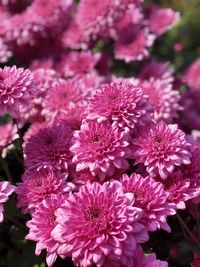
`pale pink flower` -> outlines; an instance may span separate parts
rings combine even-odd
[[[33,94],[35,90],[34,86],[33,77],[29,69],[25,70],[22,68],[16,68],[16,66],[12,66],[14,67],[8,67],[0,68],[0,115],[4,114],[6,112],[15,117],[19,117],[19,109],[20,105],[28,105],[32,94]]]
[[[173,90],[172,87],[172,83],[168,83],[164,80],[151,78],[147,80],[142,81],[138,80],[137,85],[142,87],[144,94],[148,96],[148,99],[150,103],[153,107],[154,111],[152,114],[153,119],[156,121],[163,120],[169,123],[171,123],[173,118],[178,116],[177,112],[182,109],[179,103],[180,98],[180,94],[178,90]]]
[[[59,170],[63,172],[68,177],[68,168],[71,161],[72,155],[69,149],[72,143],[72,131],[70,127],[64,122],[60,122],[60,123],[52,125],[47,128],[40,129],[38,133],[30,137],[27,142],[25,146],[25,156],[26,154],[25,162],[25,166],[29,168],[36,166],[34,165],[47,166],[51,165],[54,168]]]
[[[173,124],[168,125],[162,121],[152,126],[150,130],[146,131],[140,136],[134,139],[133,143],[135,146],[135,150],[134,155],[136,159],[136,163],[144,163],[148,172],[151,176],[160,175],[161,179],[166,179],[169,174],[173,172],[175,166],[179,166],[182,164],[190,164],[191,162],[190,160],[191,154],[189,151],[190,144],[186,140],[184,132],[179,129],[177,125]]]
[[[150,105],[147,101],[147,96],[144,95],[141,87],[135,86],[127,82],[119,81],[104,85],[100,90],[99,89],[90,100],[87,112],[88,114],[87,119],[95,119],[99,122],[106,120],[111,120],[116,122],[119,127],[126,127],[133,128],[140,123],[144,122],[145,120],[149,119]]]
[[[9,197],[15,190],[15,186],[11,185],[9,182],[5,181],[1,181],[0,184],[0,223],[3,222],[4,216],[3,218],[3,213],[4,209],[3,204],[4,203],[7,201],[8,201]]]
[[[22,177],[22,182],[17,184],[17,188],[16,191],[18,202],[17,206],[22,209],[22,213],[32,213],[42,201],[44,199],[54,194],[62,193],[63,194],[72,190],[73,184],[65,182],[65,176],[58,172],[54,171],[51,167],[43,168],[35,168],[31,168],[26,171]]]
[[[6,123],[8,124],[4,124],[0,125],[0,150],[2,150],[2,156],[5,157],[8,149],[9,149],[13,148],[13,144],[12,146],[11,142],[18,138],[17,129],[16,125],[14,125],[11,123]]]
[[[4,40],[0,39],[0,63],[4,63],[8,61],[8,60],[12,55],[12,53],[9,48],[3,41]]]
[[[141,61],[141,60],[149,55],[148,48],[153,45],[154,39],[154,35],[150,34],[147,28],[142,29],[141,27],[137,25],[129,27],[123,32],[120,34],[119,39],[116,43],[115,46],[115,58],[118,59],[123,60],[127,63],[137,60],[137,61]]]
[[[80,187],[79,192],[70,196],[56,213],[58,225],[53,230],[52,235],[57,241],[64,244],[58,250],[59,254],[63,256],[71,256],[75,264],[86,267],[93,266],[94,263],[98,267],[103,266],[107,258],[120,262],[126,266],[130,266],[131,259],[137,244],[145,242],[148,238],[148,236],[145,228],[139,221],[142,214],[142,210],[134,207],[134,200],[133,194],[129,194],[129,198],[124,193],[121,184],[115,180],[101,185],[97,183],[90,184]]]
[[[46,260],[48,267],[52,267],[58,255],[57,251],[59,247],[60,244],[51,235],[52,231],[56,225],[57,224],[55,220],[56,218],[55,214],[58,208],[60,208],[66,197],[65,195],[65,197],[61,194],[57,194],[47,198],[40,203],[35,211],[32,215],[32,219],[27,222],[26,224],[29,229],[29,233],[26,237],[26,239],[31,240],[36,242],[36,246],[35,253],[36,255],[40,255],[41,252],[44,248],[47,252],[46,257]]]
[[[133,173],[130,177],[128,175],[124,174],[121,180],[124,192],[128,193],[130,192],[134,194],[135,201],[134,202],[134,206],[141,208],[144,212],[141,221],[148,231],[155,231],[158,229],[163,229],[170,232],[170,228],[167,222],[167,216],[175,214],[175,205],[171,204],[167,201],[168,197],[168,193],[164,189],[163,185],[161,183],[157,182],[151,177],[147,177],[143,178],[141,175]]]
[[[89,51],[86,51],[78,52],[73,51],[69,53],[57,64],[57,70],[65,77],[72,77],[78,74],[86,73],[92,71],[100,58],[100,53],[93,54]]]
[[[186,74],[184,78],[184,79],[188,86],[189,86],[193,89],[199,89],[200,91],[200,58],[197,58],[189,67],[186,72]]]
[[[127,132],[119,132],[118,127],[110,124],[109,122],[105,122],[99,123],[95,121],[83,121],[81,126],[80,131],[75,131],[74,136],[74,143],[70,150],[74,155],[72,160],[76,165],[76,171],[80,171],[89,169],[93,176],[98,176],[101,181],[105,180],[106,176],[110,177],[113,176],[115,169],[127,169],[129,165],[126,159],[131,157],[131,152],[129,148],[129,136]]]
[[[152,32],[159,36],[160,35],[161,35],[169,29],[173,27],[176,22],[179,21],[180,17],[180,13],[178,12],[173,11],[171,8],[159,8],[158,6],[154,5],[151,9],[151,13],[149,19],[149,27]]]

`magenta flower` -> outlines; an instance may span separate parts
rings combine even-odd
[[[58,63],[57,70],[65,77],[72,77],[78,74],[86,73],[92,71],[100,58],[101,54],[99,53],[93,54],[89,51],[83,51],[81,52],[71,52],[66,55],[62,60],[62,61]]]
[[[42,113],[46,118],[49,121],[53,121],[57,118],[61,116],[66,112],[69,107],[70,103],[72,102],[76,103],[85,99],[86,93],[85,87],[83,82],[74,78],[75,79],[62,80],[64,79],[61,80],[47,92],[45,99],[43,101],[43,109]]]
[[[52,231],[56,225],[57,224],[55,220],[56,218],[55,214],[58,208],[60,208],[65,198],[62,194],[57,194],[47,198],[41,202],[35,211],[32,215],[32,219],[26,223],[26,224],[29,229],[29,233],[26,237],[26,239],[31,240],[37,242],[35,252],[36,255],[39,255],[44,248],[47,251],[46,260],[48,267],[52,267],[54,263],[56,260],[58,254],[57,251],[59,247],[59,242],[55,241],[51,234]]]
[[[56,213],[58,225],[53,230],[52,235],[57,241],[64,244],[58,250],[59,254],[63,256],[71,256],[75,264],[82,266],[88,267],[94,264],[97,266],[103,266],[107,259],[111,259],[120,262],[126,266],[128,266],[137,244],[145,242],[148,238],[148,236],[145,228],[139,221],[141,217],[142,213],[141,209],[133,207],[133,194],[129,194],[129,198],[125,195],[119,182],[113,181],[101,185],[97,183],[90,184],[80,187],[79,192],[70,196]]]
[[[0,181],[0,223],[3,222],[4,216],[3,218],[3,213],[4,209],[3,204],[4,203],[10,198],[8,198],[15,190],[15,186],[11,185],[10,183],[6,181],[2,181],[1,183]]]
[[[37,165],[42,166],[53,166],[54,169],[57,169],[65,173],[66,177],[68,176],[68,168],[71,161],[72,155],[69,149],[72,143],[71,138],[72,140],[72,130],[63,122],[59,123],[47,128],[40,129],[38,133],[30,137],[27,142],[25,146],[25,156],[26,154],[25,164],[27,168],[33,167]]]
[[[151,31],[157,35],[161,35],[167,30],[173,27],[176,22],[180,19],[180,13],[178,12],[176,12],[169,8],[160,8],[154,5],[152,8],[149,20],[149,26]]]
[[[131,27],[128,27],[125,31],[121,33],[118,41],[116,42],[115,47],[115,58],[118,59],[123,60],[127,63],[128,63],[135,60],[140,61],[145,57],[149,56],[148,48],[153,45],[154,39],[154,35],[150,34],[147,28],[141,29],[141,27],[137,25],[131,25]]]
[[[42,201],[42,200],[47,198],[54,194],[62,193],[63,194],[67,192],[71,191],[72,187],[73,187],[71,183],[67,183],[64,176],[60,172],[55,172],[52,168],[48,167],[49,168],[43,168],[37,169],[39,168],[28,169],[22,177],[22,182],[17,184],[16,192],[18,200],[18,207],[22,209],[23,213],[32,213],[35,209]]]
[[[190,160],[191,154],[188,149],[189,149],[190,145],[186,140],[184,132],[178,129],[177,125],[168,125],[162,121],[152,126],[150,130],[146,131],[140,136],[132,141],[135,146],[135,150],[134,155],[136,159],[136,163],[144,163],[148,172],[151,176],[160,175],[161,179],[166,179],[169,174],[173,172],[175,166],[179,166],[182,164],[190,164]]]
[[[95,119],[99,122],[106,120],[116,121],[118,127],[125,127],[134,128],[138,124],[143,122],[149,118],[150,105],[147,101],[147,96],[144,95],[142,88],[134,86],[131,83],[120,81],[104,85],[101,90],[97,91],[97,92],[90,100],[88,110],[88,119]]]
[[[29,103],[30,98],[34,91],[34,88],[33,77],[29,69],[25,70],[22,68],[18,68],[17,70],[16,66],[12,66],[14,67],[4,67],[2,70],[0,67],[0,115],[4,114],[6,112],[15,117],[19,117],[19,109],[20,105],[28,105]]]
[[[161,183],[157,182],[151,177],[147,177],[143,178],[141,175],[133,173],[129,178],[128,175],[124,174],[121,180],[124,192],[128,193],[130,192],[134,194],[135,201],[134,202],[134,206],[140,208],[144,211],[141,221],[148,231],[155,231],[160,228],[170,232],[170,228],[167,222],[167,216],[175,214],[175,205],[171,204],[167,201],[168,197],[168,193],[164,189],[163,185]]]
[[[76,171],[80,171],[89,169],[93,176],[98,176],[101,181],[105,180],[106,176],[110,177],[113,176],[115,169],[125,169],[129,167],[128,163],[126,159],[130,157],[131,153],[128,147],[129,145],[129,137],[128,133],[124,132],[119,132],[117,126],[112,125],[106,121],[107,122],[98,123],[95,121],[90,121],[88,122],[84,121],[81,126],[80,131],[75,131],[74,138],[74,143],[70,150],[74,155],[72,161],[77,164],[76,167]]]
[[[138,81],[138,85],[142,87],[145,95],[147,95],[150,103],[153,106],[154,112],[152,115],[153,119],[157,121],[162,120],[167,121],[165,122],[171,123],[173,118],[178,116],[177,115],[177,111],[182,109],[179,103],[180,98],[180,94],[179,91],[175,90],[172,89],[172,84],[168,83],[164,80],[157,79],[151,78],[150,80]]]
[[[200,58],[197,58],[189,67],[186,72],[186,74],[184,78],[184,79],[188,86],[189,86],[194,89],[200,89]]]

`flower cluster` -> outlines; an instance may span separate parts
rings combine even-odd
[[[15,190],[17,206],[23,213],[31,216],[26,225],[29,231],[25,238],[36,242],[35,254],[39,255],[42,250],[46,250],[46,260],[48,267],[52,267],[58,256],[65,260],[70,256],[75,266],[90,267],[168,267],[168,262],[157,259],[156,254],[149,250],[149,233],[161,229],[170,233],[171,226],[167,219],[176,214],[178,209],[185,209],[188,202],[199,203],[200,189],[200,134],[192,130],[200,130],[200,118],[199,114],[200,94],[199,87],[200,59],[196,60],[181,76],[177,77],[169,62],[160,62],[156,59],[149,60],[150,48],[158,38],[174,25],[180,18],[179,13],[169,8],[162,8],[156,5],[145,6],[141,0],[83,0],[79,1],[65,0],[23,0],[19,6],[16,1],[0,1],[0,16],[2,23],[0,30],[0,64],[13,59],[17,66],[3,66],[0,71],[0,162],[4,173],[8,175],[10,155],[16,157],[18,163],[23,165],[23,172],[20,179],[16,178],[16,187],[4,181],[0,183],[0,222],[3,221],[3,204]],[[113,73],[112,62],[118,64],[119,60],[123,61],[125,74]],[[131,72],[133,66],[139,67],[135,73]],[[197,266],[198,256],[192,266]],[[11,170],[10,178],[16,174]]]

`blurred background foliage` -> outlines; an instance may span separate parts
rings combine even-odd
[[[172,65],[178,74],[183,72],[190,63],[196,58],[200,56],[200,0],[144,0],[144,5],[155,4],[165,7],[169,7],[181,12],[181,19],[174,28],[157,39],[154,45],[151,49],[151,55],[161,61],[170,61]],[[10,201],[5,205],[5,220],[0,230],[0,267],[46,267],[44,254],[38,257],[34,256],[35,243],[27,241],[24,238],[28,232],[24,224],[30,217],[21,215],[19,210],[16,207],[16,200],[13,196]],[[189,267],[194,251],[194,247],[185,242],[176,219],[177,218],[169,218],[173,229],[171,234],[160,231],[152,233],[150,241],[147,245],[147,251],[155,251],[159,259],[164,259],[169,261],[169,267]],[[138,72],[138,68],[142,67],[141,63],[134,63],[126,64],[120,61],[114,61],[112,68],[115,74],[123,76],[132,76]],[[12,175],[16,177],[16,182],[19,178],[22,170],[17,169],[18,164],[11,154],[9,156],[10,168]],[[59,259],[55,262],[55,267],[69,267],[73,265],[70,259],[63,261]],[[189,217],[188,225],[193,224]],[[178,253],[176,259],[174,259],[174,253]],[[4,175],[0,171],[0,177]],[[180,214],[184,216],[184,211]],[[12,213],[12,219],[10,216]]]

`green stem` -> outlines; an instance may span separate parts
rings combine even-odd
[[[12,177],[7,164],[5,160],[3,158],[0,152],[0,164],[2,168],[5,173],[6,177],[9,182],[13,183]]]
[[[200,247],[200,243],[199,242],[190,230],[183,220],[177,212],[177,217],[180,223],[185,229],[190,236],[193,241],[198,247],[199,249]]]

